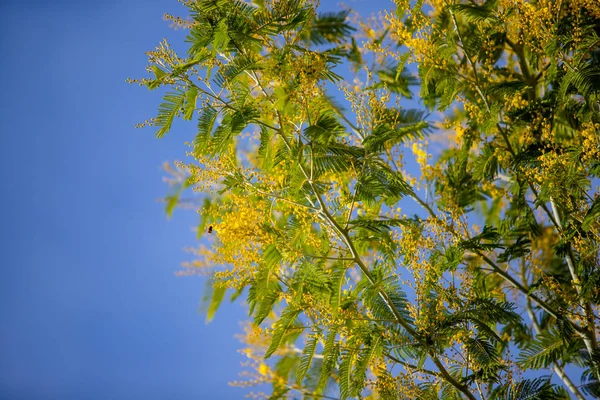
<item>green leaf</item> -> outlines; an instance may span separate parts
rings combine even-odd
[[[373,128],[371,133],[364,139],[363,143],[366,149],[373,152],[380,152],[384,150],[386,146],[390,146],[421,138],[429,132],[429,125],[425,120],[425,114],[423,111],[411,109],[403,110],[388,109],[379,116],[379,121]]]
[[[372,87],[377,88],[385,87],[391,91],[391,92],[400,94],[407,99],[411,99],[413,96],[409,88],[409,87],[418,85],[418,79],[412,75],[409,71],[404,69],[404,63],[398,63],[400,64],[387,66],[377,71],[377,75],[380,81]]]
[[[352,220],[348,222],[350,229],[359,228],[363,228],[375,233],[380,233],[389,230],[393,227],[397,227],[401,226],[412,227],[416,225],[415,221],[411,219],[396,219],[392,218],[384,219],[377,219],[365,218],[359,217],[359,218]]]
[[[295,353],[290,355],[287,355],[281,358],[276,364],[275,373],[280,377],[287,379],[292,371],[295,369],[298,363],[298,357]],[[278,386],[279,382],[274,382],[275,385]]]
[[[344,400],[352,396],[352,384],[353,380],[352,367],[354,361],[355,351],[351,349],[341,354],[341,362],[339,368],[339,376],[340,398],[342,400]]]
[[[196,86],[192,86],[186,91],[185,95],[186,99],[184,109],[184,120],[191,120],[194,112],[196,109],[196,104],[198,93]]]
[[[430,383],[420,383],[418,386],[418,393],[416,393],[415,398],[417,400],[439,400],[437,385]]]
[[[350,48],[346,54],[345,55],[350,62],[352,63],[353,67],[357,70],[363,63],[362,55],[357,45],[355,38],[351,38],[351,41]]]
[[[330,288],[331,286],[330,277],[324,270],[322,264],[311,262],[306,262],[299,267],[294,275],[294,280],[302,285],[304,291],[311,293],[316,298],[324,297],[328,298],[330,295]]]
[[[163,83],[163,79],[162,78],[167,75],[167,72],[155,65],[153,65],[149,68],[151,68],[155,76],[155,79],[148,81],[145,83],[147,87],[151,90],[158,88]]]
[[[271,172],[274,160],[275,146],[273,139],[275,134],[270,130],[262,126],[260,128],[260,145],[257,152],[258,156],[261,161],[260,167],[267,173]]]
[[[481,154],[474,160],[473,165],[473,178],[477,180],[493,181],[497,174],[498,173],[499,165],[497,156],[491,143],[486,143],[483,148]]]
[[[466,349],[469,354],[478,364],[482,366],[487,366],[496,363],[498,360],[498,354],[495,347],[491,342],[480,337],[476,337],[467,339],[465,343]]]
[[[458,245],[452,245],[445,248],[440,249],[442,250],[436,250],[432,255],[432,261],[438,266],[440,273],[447,271],[455,271],[463,260],[464,256],[464,250]]]
[[[310,147],[312,156],[313,166],[313,179],[317,179],[322,175],[328,173],[341,173],[347,171],[353,166],[360,165],[365,154],[364,149],[357,147],[339,143],[322,144],[314,143]]]
[[[282,258],[274,243],[266,247],[263,251],[263,261],[260,266],[257,274],[249,293],[250,298],[249,302],[251,306],[251,314],[254,310],[254,306],[259,303],[259,307],[254,315],[254,322],[259,325],[268,315],[278,300],[282,290],[279,284],[276,276],[273,272],[274,268],[278,265]]]
[[[370,157],[366,163],[362,173],[358,178],[356,185],[356,200],[364,201],[368,204],[374,204],[383,199],[386,204],[390,206],[394,204],[406,195],[409,195],[413,193],[411,188],[403,178],[401,173],[393,171],[386,162],[376,157]]]
[[[193,58],[186,62],[178,64],[173,67],[173,75],[176,76],[180,75],[186,72],[188,69],[209,59],[211,56],[210,52],[206,51],[206,49],[202,49],[204,50],[197,53]]]
[[[567,346],[562,337],[556,332],[550,331],[539,334],[534,341],[529,344],[519,355],[517,361],[523,368],[532,369],[536,369],[547,368],[554,362],[561,358],[567,347]]]
[[[329,43],[337,44],[342,42],[349,38],[350,34],[356,29],[350,25],[346,21],[350,10],[342,10],[344,11],[335,12],[321,13],[316,16],[310,25],[310,28],[303,31],[303,39],[307,40],[316,45],[321,45]]]
[[[464,4],[456,4],[448,6],[448,9],[457,14],[462,16],[470,23],[484,23],[490,25],[498,25],[500,22],[495,14],[494,10],[485,6],[481,6]]]
[[[330,300],[331,310],[332,308],[334,317],[337,317],[341,305],[341,301],[343,286],[345,282],[345,278],[346,268],[342,263],[338,263],[335,267],[331,282],[332,282],[332,294]]]
[[[197,156],[201,154],[206,154],[209,150],[210,137],[211,137],[213,128],[219,113],[215,108],[209,106],[203,108],[201,112],[198,123],[198,132],[195,138],[194,143],[194,151]]]
[[[566,99],[567,94],[573,92],[589,99],[589,96],[600,91],[600,68],[593,65],[588,65],[581,68],[570,68],[561,80],[558,94],[559,98],[567,100]]]
[[[246,106],[237,110],[225,109],[223,112],[225,115],[219,126],[214,131],[208,139],[208,144],[205,146],[203,141],[206,137],[204,132],[199,132],[197,139],[199,145],[199,151],[205,149],[209,154],[214,155],[222,154],[229,150],[233,142],[233,138],[239,134],[253,120],[258,117],[257,110],[250,106]],[[207,120],[212,115],[206,114]],[[210,123],[210,119],[206,122]]]
[[[218,23],[217,28],[214,33],[213,44],[213,49],[218,52],[226,50],[230,42],[230,38],[228,34],[228,30],[227,21],[224,19]]]
[[[202,207],[199,212],[200,216],[200,221],[197,228],[197,239],[199,240],[204,232],[206,231],[207,224],[211,221],[210,211],[212,207],[212,202],[210,198],[204,198]]]
[[[268,271],[272,271],[274,267],[280,263],[282,259],[282,257],[275,244],[270,244],[264,249],[263,254],[263,260]]]
[[[600,197],[597,197],[592,204],[592,205],[586,214],[582,222],[581,226],[584,231],[588,232],[594,223],[598,222],[600,218]]]
[[[386,275],[384,269],[378,266],[371,273],[371,277],[374,281],[368,283],[366,288],[362,294],[363,301],[373,314],[375,318],[392,322],[397,321],[397,314],[402,318],[405,323],[412,324],[412,318],[408,310],[409,303],[407,298],[398,281],[391,275]]]
[[[497,228],[491,226],[485,225],[481,233],[471,238],[466,240],[462,240],[460,243],[461,248],[468,250],[488,250],[498,248],[504,248],[505,246],[499,243],[500,237]]]
[[[501,99],[505,97],[511,97],[523,92],[530,87],[522,81],[505,81],[493,84],[486,87],[486,94]]]
[[[214,288],[211,300],[208,309],[206,317],[206,323],[210,322],[213,318],[215,313],[221,304],[227,290],[227,288],[223,286],[219,286]]]
[[[313,125],[308,126],[304,131],[304,135],[310,140],[317,143],[329,144],[339,136],[345,133],[345,129],[331,113],[326,113],[321,115]]]
[[[171,195],[165,197],[166,202],[165,211],[168,217],[170,218],[178,202],[178,195]]]
[[[477,298],[464,305],[463,309],[447,317],[444,322],[440,324],[439,330],[442,331],[454,332],[457,325],[467,326],[467,323],[473,324],[477,328],[479,335],[500,344],[502,340],[493,328],[499,323],[504,324],[516,324],[520,323],[521,319],[520,315],[514,312],[514,304],[505,302],[499,302],[490,298]]]
[[[548,377],[539,377],[541,378],[529,379],[525,379],[518,382],[512,382],[505,386],[502,386],[495,390],[495,394],[494,398],[499,398],[509,400],[562,400],[565,398],[557,392]]]
[[[319,328],[313,330],[306,343],[304,347],[296,375],[296,383],[301,386],[306,373],[309,369],[316,351],[317,344],[321,333]]]
[[[374,328],[365,342],[364,346],[361,350],[353,372],[354,377],[351,390],[350,392],[352,396],[358,396],[364,388],[367,374],[367,370],[373,359],[375,359],[381,355],[383,349],[382,336],[382,331],[378,328]]]
[[[156,79],[159,79],[166,75],[167,73],[156,65],[152,65],[151,68],[155,75]]]
[[[289,305],[283,312],[279,320],[275,323],[273,335],[270,346],[268,348],[265,354],[265,359],[270,357],[280,346],[282,342],[284,336],[293,326],[296,319],[301,312],[301,311]]]
[[[279,299],[282,292],[281,286],[278,284],[268,283],[263,286],[261,291],[258,286],[254,285],[250,287],[249,293],[250,313],[254,311],[255,304],[259,304],[259,307],[254,315],[254,324],[260,324],[268,316]],[[260,290],[259,294],[255,293]]]
[[[173,120],[181,112],[185,99],[185,93],[179,89],[178,91],[168,93],[163,97],[164,102],[159,107],[159,111],[157,117],[155,118],[154,125],[160,128],[155,135],[160,138],[170,131]]]
[[[305,6],[303,2],[296,0],[277,1],[272,8],[262,7],[253,15],[254,21],[256,26],[251,33],[269,36],[296,29],[305,24],[312,15],[313,10],[309,7]]]
[[[595,398],[600,398],[600,382],[594,372],[598,369],[593,367],[583,372],[581,380],[582,384],[580,387],[583,392]]]
[[[251,71],[257,71],[261,69],[260,60],[253,56],[245,55],[239,55],[226,65],[220,68],[219,71],[215,77],[215,83],[221,87],[225,87],[229,84],[233,82],[236,78],[245,73],[249,73]]]
[[[165,197],[166,204],[165,207],[165,212],[168,218],[170,218],[173,212],[179,201],[180,196],[184,189],[185,189],[193,184],[193,177],[189,177],[184,179],[182,183],[176,184],[176,189],[172,194]]]
[[[317,391],[321,390],[325,387],[331,376],[332,371],[338,358],[339,352],[339,348],[336,343],[336,339],[339,327],[337,326],[330,326],[325,340],[325,344],[323,352],[323,361],[321,366],[321,370],[317,386]]]

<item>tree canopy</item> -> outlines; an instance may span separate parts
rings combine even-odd
[[[322,12],[308,0],[183,0],[187,17],[166,16],[177,26],[187,30],[186,54],[177,54],[166,40],[149,53],[149,77],[131,81],[166,91],[156,117],[143,125],[155,126],[157,138],[167,134],[176,118],[194,122],[187,161],[176,163],[178,179],[166,204],[171,213],[183,189],[197,193],[201,241],[189,270],[212,275],[206,311],[210,320],[225,297],[247,300],[250,315],[243,341],[249,361],[245,385],[270,383],[269,398],[474,399],[551,399],[600,397],[599,305],[600,297],[600,38],[600,3],[593,0],[400,0],[372,16],[358,16],[350,10]]]

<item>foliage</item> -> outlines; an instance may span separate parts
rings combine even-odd
[[[320,13],[310,1],[184,0],[190,18],[168,17],[189,31],[187,55],[181,58],[165,41],[149,54],[151,77],[135,81],[152,89],[169,87],[156,119],[149,122],[164,136],[176,118],[197,119],[197,136],[190,143],[192,161],[177,164],[186,174],[167,204],[170,213],[182,190],[191,186],[203,200],[201,231],[209,224],[211,233],[204,234],[193,269],[212,273],[213,285],[206,294],[210,319],[227,293],[246,297],[252,319],[243,340],[255,374],[246,384],[272,384],[272,398],[542,399],[599,397],[600,205],[598,185],[600,174],[600,3],[586,0],[397,1],[395,10],[364,21],[350,12]]]

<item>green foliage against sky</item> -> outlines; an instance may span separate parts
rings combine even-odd
[[[187,161],[176,164],[185,174],[184,184],[169,198],[171,212],[183,187],[200,193],[203,239],[190,270],[212,273],[213,287],[209,290],[208,319],[225,297],[245,298],[251,311],[244,339],[248,365],[246,385],[270,383],[272,398],[540,399],[600,397],[599,305],[600,175],[600,2],[581,0],[398,1],[388,12],[360,17],[348,10],[324,14],[307,0],[262,1],[205,0],[184,2],[190,18],[168,17],[188,32],[186,54],[176,54],[166,41],[149,53],[150,77],[136,81],[152,89],[164,87],[168,90],[154,120],[158,138],[168,133],[176,117],[191,121],[196,126]]]

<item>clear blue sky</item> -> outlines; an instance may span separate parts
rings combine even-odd
[[[1,195],[0,254],[0,399],[28,400],[71,399],[241,399],[246,391],[226,385],[237,377],[242,358],[237,352],[240,343],[232,336],[240,330],[238,322],[246,316],[241,305],[226,305],[209,326],[198,312],[203,283],[200,278],[175,278],[180,263],[190,257],[181,250],[195,243],[195,213],[178,211],[168,221],[157,199],[166,194],[161,163],[181,159],[185,149],[183,142],[193,137],[194,124],[179,126],[163,140],[154,139],[152,129],[137,130],[132,126],[152,115],[161,99],[156,94],[124,82],[125,78],[144,76],[145,52],[165,37],[176,37],[161,17],[165,11],[177,14],[183,10],[176,0],[38,1],[2,1],[0,7],[0,113],[3,131],[0,152]],[[363,10],[390,2],[357,0],[346,3]],[[323,10],[335,10],[335,1],[323,0]]]

